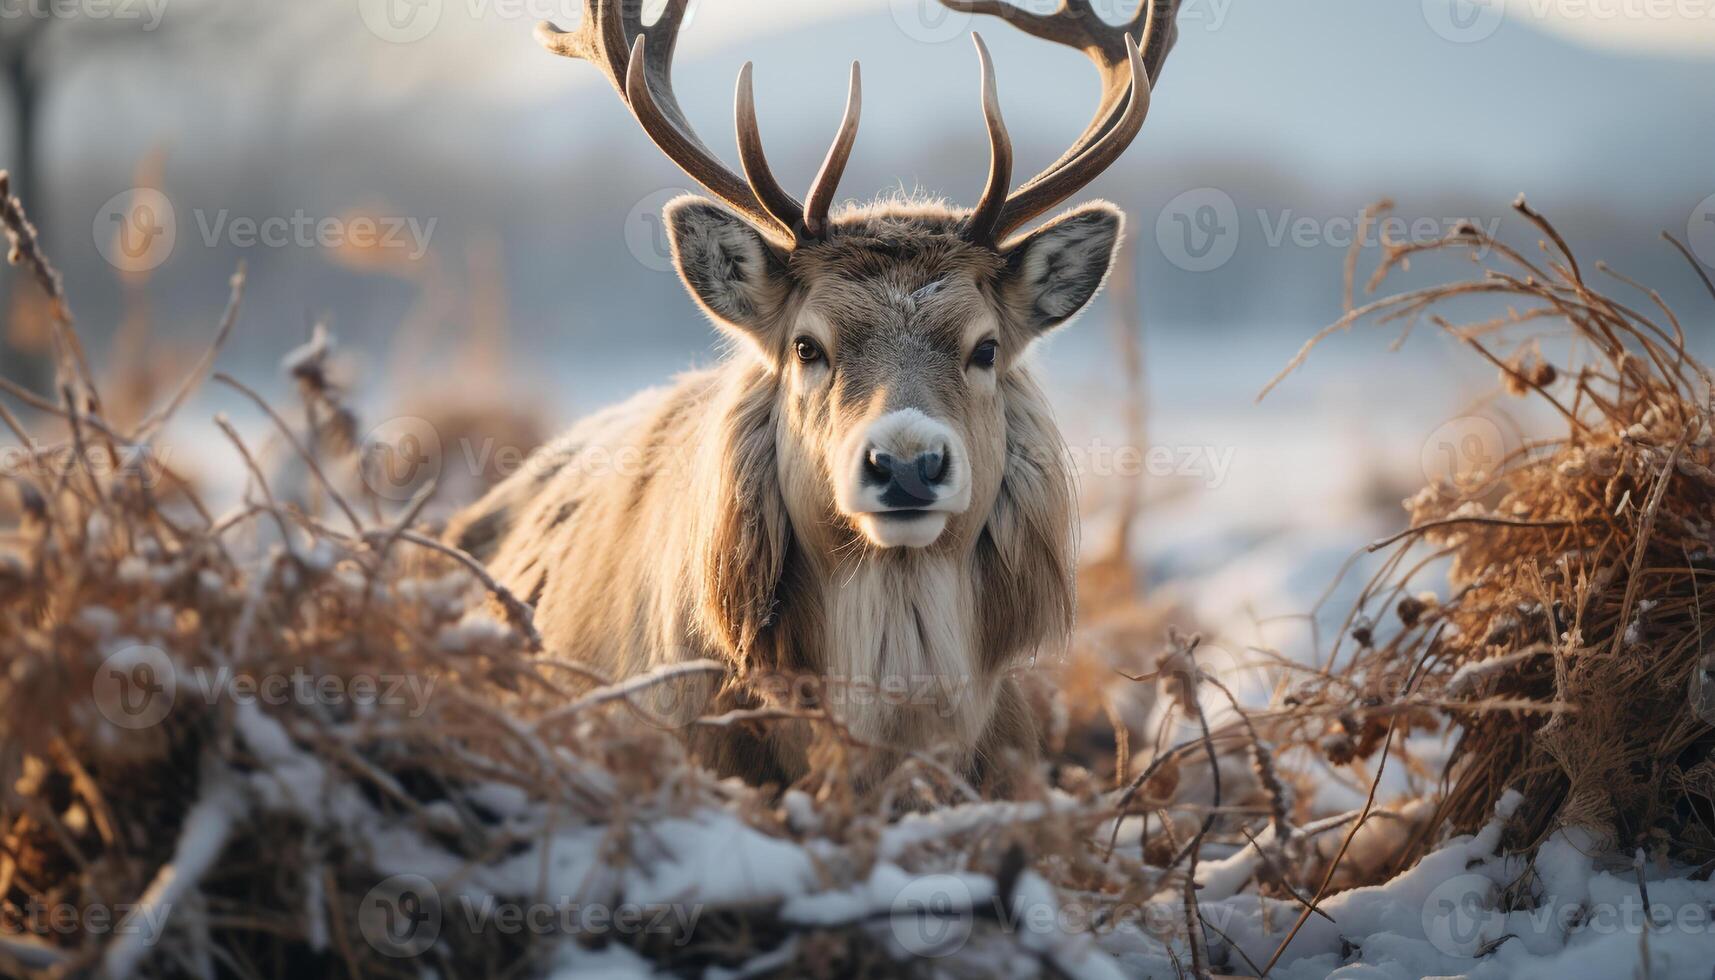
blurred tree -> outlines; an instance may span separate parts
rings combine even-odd
[[[45,35],[57,24],[59,7],[50,5],[38,16],[31,14],[0,21],[0,79],[4,85],[11,131],[7,134],[5,168],[10,170],[14,192],[39,222],[45,204],[39,192],[39,116],[42,88],[40,75],[45,49]],[[0,288],[0,310],[6,315],[0,331],[0,375],[36,389],[44,386],[47,358],[33,321],[42,307],[34,286],[14,276],[7,276],[5,286]]]
[[[69,72],[78,59],[108,43],[128,43],[178,32],[164,28],[169,19],[174,28],[185,22],[236,19],[208,17],[216,8],[239,17],[255,11],[251,0],[186,0],[174,3],[168,19],[165,3],[83,4],[42,0],[10,0],[0,21],[0,84],[11,129],[6,135],[0,166],[11,171],[14,191],[40,230],[49,228],[49,205],[44,184],[43,107],[54,73]],[[0,285],[0,375],[42,391],[48,381],[48,325],[44,303],[33,285],[8,275]]]

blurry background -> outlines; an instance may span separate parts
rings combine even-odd
[[[1141,482],[1150,501],[1131,537],[1144,579],[1248,643],[1270,617],[1308,608],[1354,548],[1400,524],[1399,500],[1464,453],[1496,454],[1528,423],[1483,400],[1496,375],[1428,325],[1391,351],[1399,332],[1363,328],[1333,341],[1259,407],[1254,395],[1313,332],[1340,316],[1344,256],[1363,206],[1391,196],[1405,237],[1437,236],[1462,218],[1513,230],[1515,245],[1535,247],[1508,207],[1519,192],[1556,221],[1588,264],[1598,257],[1656,287],[1680,312],[1700,354],[1711,353],[1710,304],[1690,268],[1658,235],[1671,230],[1715,269],[1715,0],[1184,0],[1179,35],[1141,138],[1088,193],[1113,199],[1131,215],[1125,277],[1076,324],[1043,346],[1041,364],[1074,450],[1085,452],[1086,541],[1105,543],[1118,489]],[[184,372],[213,333],[235,264],[248,263],[250,292],[221,366],[275,396],[290,390],[279,363],[324,320],[338,339],[364,430],[397,431],[433,417],[453,493],[469,492],[498,449],[519,448],[584,412],[719,354],[716,339],[668,268],[659,207],[689,184],[641,133],[593,67],[544,54],[530,37],[536,20],[578,21],[574,0],[0,0],[0,155],[61,267],[94,359],[141,391]],[[1052,160],[1084,126],[1096,97],[1094,75],[1080,54],[922,0],[694,0],[675,72],[684,109],[715,150],[734,162],[731,95],[739,65],[754,59],[760,116],[777,174],[805,188],[838,120],[850,59],[864,63],[864,124],[841,193],[857,199],[904,187],[972,203],[988,165],[969,30],[980,27],[995,54],[1005,112],[1024,174]],[[174,424],[171,462],[235,492],[242,478],[207,416],[218,409],[257,429],[256,415],[211,387]],[[44,324],[28,287],[10,278],[0,372],[39,387]],[[1147,453],[1117,454],[1128,443],[1121,333],[1142,339]],[[1446,261],[1415,266],[1411,279],[1439,280],[1469,271]],[[1114,21],[1136,3],[1096,0]],[[1135,311],[1111,300],[1135,289]]]

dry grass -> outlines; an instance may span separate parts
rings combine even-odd
[[[1382,573],[1371,582],[1327,658],[1325,674],[1298,694],[1299,707],[1276,729],[1319,747],[1335,761],[1371,757],[1394,732],[1440,716],[1461,726],[1442,791],[1378,874],[1410,866],[1444,827],[1470,833],[1488,819],[1504,789],[1520,789],[1527,801],[1511,825],[1513,846],[1528,850],[1561,825],[1588,828],[1628,855],[1634,848],[1694,863],[1715,859],[1715,695],[1703,625],[1715,611],[1715,453],[1709,373],[1688,352],[1683,327],[1657,294],[1598,264],[1593,282],[1555,229],[1520,199],[1514,209],[1544,236],[1535,260],[1471,226],[1430,244],[1387,244],[1369,290],[1423,253],[1490,254],[1479,279],[1417,290],[1356,307],[1318,339],[1367,317],[1386,324],[1427,320],[1496,368],[1505,391],[1549,405],[1565,434],[1462,459],[1453,478],[1406,501],[1411,528],[1370,549],[1394,549]],[[1501,306],[1500,314],[1455,325],[1439,311],[1476,300]],[[1446,570],[1449,596],[1443,603],[1417,593],[1426,570]],[[1556,364],[1541,353],[1549,330],[1571,359]]]
[[[345,492],[364,485],[358,421],[329,375],[325,343],[314,341],[288,359],[305,420],[295,425],[236,379],[212,373],[218,351],[239,317],[242,273],[208,351],[163,407],[124,427],[104,415],[96,378],[82,362],[68,306],[58,297],[60,403],[9,389],[39,419],[33,427],[0,408],[19,445],[39,447],[0,481],[0,973],[42,975],[415,976],[428,967],[450,977],[544,973],[565,935],[522,936],[496,927],[443,931],[435,946],[410,959],[366,939],[377,915],[374,890],[400,874],[431,875],[446,901],[479,893],[522,904],[547,896],[555,857],[580,840],[603,869],[665,866],[661,828],[728,815],[751,841],[818,842],[810,892],[860,887],[878,865],[985,874],[1002,885],[999,904],[974,910],[978,951],[998,943],[1054,973],[1065,953],[998,926],[1016,883],[1031,868],[1100,906],[1135,891],[1142,863],[1104,857],[1092,843],[1111,812],[1100,779],[1063,757],[1053,797],[1042,779],[1024,779],[1017,802],[982,801],[938,759],[912,758],[871,798],[853,799],[837,766],[790,794],[718,781],[691,763],[677,734],[640,723],[654,677],[613,685],[541,648],[528,607],[499,588],[479,566],[413,525],[435,488],[425,485],[403,508]],[[896,976],[902,968],[885,942],[888,909],[822,922],[788,921],[778,901],[726,897],[694,902],[701,917],[692,933],[627,935],[620,941],[659,967],[692,975],[774,950],[789,975]],[[272,487],[262,453],[221,417],[214,424],[250,477],[244,501],[215,514],[151,449],[192,390],[212,377],[262,407],[308,488]],[[15,199],[3,198],[16,256],[47,289],[60,282]],[[165,934],[84,927],[104,912],[166,918]],[[268,697],[268,684],[301,677],[333,693]],[[610,875],[594,873],[580,901],[620,902]],[[900,820],[943,805],[954,819],[913,829]],[[697,724],[769,724],[761,717],[706,719]],[[1092,741],[1063,722],[1061,739]]]
[[[1049,766],[1016,784],[1014,800],[984,800],[935,757],[911,757],[873,797],[854,798],[836,763],[790,792],[717,781],[689,760],[678,734],[646,724],[651,677],[613,684],[542,649],[527,607],[416,525],[435,488],[426,484],[402,507],[363,497],[361,429],[313,343],[290,362],[306,420],[297,426],[260,400],[309,489],[272,487],[258,455],[223,418],[214,423],[251,477],[244,501],[217,515],[149,449],[192,390],[206,380],[240,310],[242,275],[208,352],[162,407],[125,426],[107,417],[62,293],[54,296],[59,399],[9,392],[38,414],[46,443],[0,482],[0,972],[60,977],[104,969],[114,975],[520,976],[548,972],[568,936],[451,928],[413,958],[376,941],[376,890],[403,873],[427,876],[446,901],[484,895],[515,902],[560,898],[566,854],[591,856],[576,890],[584,903],[620,902],[622,877],[672,868],[674,843],[698,826],[724,826],[714,851],[783,843],[812,858],[800,894],[851,895],[886,869],[983,875],[997,897],[970,910],[974,938],[955,959],[907,963],[887,938],[900,910],[860,905],[811,921],[770,895],[692,897],[701,915],[691,930],[591,938],[683,976],[717,965],[788,976],[892,976],[933,968],[978,976],[1021,957],[1046,976],[1076,972],[1077,945],[1044,943],[1007,923],[1032,876],[1081,909],[1098,937],[1124,930],[1156,940],[1193,975],[1258,970],[1184,904],[1200,862],[1252,849],[1260,855],[1247,887],[1312,910],[1318,895],[1386,872],[1357,858],[1369,839],[1390,840],[1387,866],[1409,861],[1446,817],[1461,829],[1481,820],[1504,785],[1526,790],[1521,847],[1563,820],[1610,827],[1615,838],[1697,856],[1710,851],[1711,726],[1685,694],[1697,673],[1715,479],[1707,382],[1665,309],[1661,326],[1589,288],[1564,250],[1544,270],[1489,241],[1513,271],[1354,309],[1352,317],[1426,314],[1437,301],[1472,293],[1531,300],[1543,307],[1451,331],[1498,364],[1516,387],[1553,400],[1567,416],[1568,438],[1500,461],[1484,494],[1426,491],[1412,502],[1413,527],[1354,617],[1397,608],[1400,628],[1365,627],[1277,706],[1244,714],[1200,664],[1196,637],[1163,634],[1178,612],[1141,602],[1123,554],[1090,566],[1074,655],[1033,675],[1030,691],[1051,738]],[[1382,763],[1408,730],[1459,723],[1460,755],[1433,819],[1376,820],[1377,807],[1330,817],[1307,808],[1316,769],[1282,762],[1303,748]],[[1495,334],[1560,318],[1599,355],[1590,365],[1552,370],[1491,351]],[[60,280],[0,182],[0,216],[31,279],[56,292]],[[1450,559],[1455,592],[1445,604],[1408,598],[1425,547]],[[167,915],[162,935],[81,927],[96,908]],[[242,697],[245,682],[302,676],[345,696]],[[169,712],[145,725],[134,711],[145,688],[166,693]],[[38,446],[15,413],[0,418],[21,445]],[[54,928],[38,911],[75,909],[74,928]],[[700,719],[696,725],[768,725],[760,716]],[[1378,278],[1420,248],[1390,248]],[[1171,903],[1171,919],[1145,916],[1151,903]],[[1471,246],[1475,232],[1436,247]]]

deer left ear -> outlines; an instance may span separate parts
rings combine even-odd
[[[703,198],[687,194],[667,203],[664,215],[674,259],[681,278],[699,304],[720,325],[739,336],[769,346],[761,341],[786,295],[786,271],[763,236],[735,214]]]
[[[1037,335],[1065,323],[1083,308],[1099,290],[1113,262],[1124,221],[1122,211],[1107,202],[1095,202],[1067,212],[1010,246],[1004,253],[1006,275],[1002,296],[1018,318]]]

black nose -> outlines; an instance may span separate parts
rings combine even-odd
[[[920,507],[934,502],[936,498],[935,488],[946,480],[951,467],[949,454],[944,451],[933,451],[921,453],[909,460],[903,460],[872,446],[864,456],[865,481],[874,486],[885,487],[881,500],[887,506],[897,508]]]

